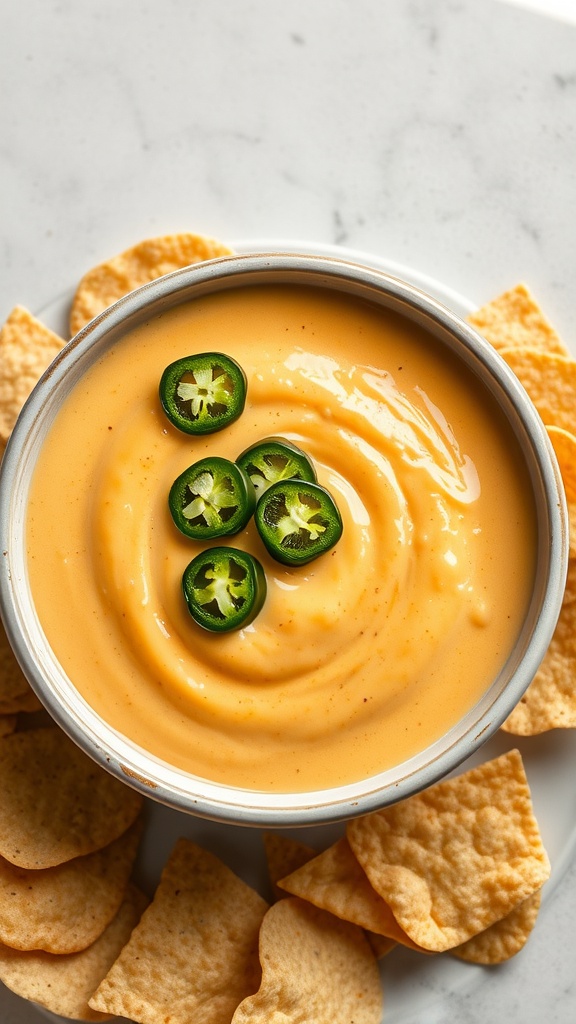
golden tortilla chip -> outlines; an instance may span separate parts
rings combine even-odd
[[[566,495],[568,501],[576,502],[576,436],[564,429],[553,426],[547,426],[547,431],[556,456],[564,484]]]
[[[541,418],[547,426],[557,426],[571,433],[576,433],[576,360],[559,355],[542,352],[535,349],[521,349],[503,348],[500,354],[514,372],[529,395]]]
[[[81,952],[67,955],[56,955],[41,951],[23,952],[0,945],[0,980],[15,993],[36,1003],[59,1016],[84,1021],[98,1021],[110,1019],[110,1015],[97,1012],[89,1007],[88,1000],[127,942],[147,903],[147,898],[135,887],[130,885],[119,911],[96,942]]]
[[[317,856],[317,851],[306,845],[285,835],[267,832],[263,834],[263,840],[269,877],[275,898],[282,898],[286,896],[286,892],[278,886],[279,880],[295,871],[310,860]]]
[[[41,705],[28,683],[19,665],[10,645],[3,625],[0,620],[0,714],[12,714],[21,711],[31,711],[40,709]]]
[[[26,689],[18,694],[13,694],[5,699],[0,699],[0,714],[17,714],[20,712],[27,714],[40,711],[42,706],[32,689],[26,684]],[[3,684],[0,681],[0,692]]]
[[[55,867],[31,871],[19,868],[0,858],[0,943],[21,950],[42,950],[57,954],[67,954],[83,950],[97,939],[118,911],[125,894],[143,830],[141,817],[120,837],[103,849]]]
[[[99,849],[116,839],[134,822],[143,804],[142,797],[98,766],[57,728],[49,727],[14,733],[2,739],[0,745],[0,855],[17,866],[30,869],[48,868]]]
[[[397,942],[395,940],[379,934],[368,931],[364,932],[374,954],[377,959],[381,959],[388,954],[397,946]]]
[[[319,855],[279,882],[280,888],[338,917],[362,928],[417,949],[421,948],[399,927],[390,908],[372,886],[365,872],[352,851],[348,840],[344,837]]]
[[[520,283],[468,316],[468,321],[498,350],[505,348],[532,348],[567,356],[569,351],[547,319],[525,283]]]
[[[12,715],[0,714],[0,738],[10,734],[16,729],[17,719],[16,715]]]
[[[16,306],[10,314],[0,332],[0,440],[5,444],[23,405],[44,371],[64,345],[64,340],[47,328],[22,306]]]
[[[437,785],[398,804],[348,823],[347,835],[352,848],[372,884],[391,909],[396,921],[414,942],[431,951],[439,952],[458,946],[509,914],[517,905],[542,887],[551,870],[541,839],[520,754],[515,750]]]
[[[280,900],[270,908],[263,921],[260,933],[260,958],[262,966],[262,982],[259,991],[245,999],[237,1008],[231,1024],[301,1024],[308,1021],[318,1024],[380,1024],[382,1016],[382,993],[378,968],[370,947],[361,930],[295,898]]]
[[[218,257],[232,254],[232,250],[216,240],[189,233],[183,233],[145,240],[87,272],[80,281],[72,303],[70,314],[70,332],[72,337],[98,314],[122,297],[138,287],[175,270]]]
[[[27,714],[40,711],[42,706],[32,689],[26,683],[27,687],[23,692],[17,694],[13,694],[5,699],[0,699],[0,714],[17,714],[20,712]],[[2,690],[3,685],[0,681],[0,693]]]
[[[180,839],[167,863],[154,898],[128,943],[90,1001],[90,1006],[98,1010],[132,1018],[143,1024],[169,1020],[171,1024],[186,1024],[201,1020],[203,1024],[229,1024],[238,1002],[257,989],[260,979],[258,955],[258,932],[267,907],[266,902],[213,855],[187,840]]]
[[[565,490],[569,517],[569,531],[570,553],[572,557],[576,556],[576,436],[560,427],[548,426],[547,431],[557,459]]]
[[[330,884],[324,888],[324,881],[320,887],[312,885],[307,893],[304,879],[300,875],[299,869],[314,859],[320,860],[330,870],[332,866],[330,862],[331,850],[319,855],[310,847],[284,836],[270,833],[264,836],[269,875],[277,898],[285,898],[289,892],[300,896],[321,909],[329,910],[341,919],[359,923],[373,916],[372,908],[365,909],[364,915],[357,909],[362,900],[365,884],[370,890],[371,895],[384,905],[370,887],[368,881],[351,852],[346,840],[342,840],[348,848],[348,856],[353,862],[352,872],[346,872],[346,864],[342,865],[341,875],[336,886],[333,870],[330,879]],[[366,936],[376,957],[381,958],[389,953],[396,945],[396,940],[381,934],[375,933],[366,928]],[[342,908],[347,899],[352,901],[357,913],[349,916]],[[358,873],[364,876],[362,882],[358,887]]]
[[[576,603],[573,598],[576,587],[576,559],[570,558],[568,569],[567,600],[565,596],[554,634],[545,656],[534,678],[523,696],[501,728],[506,732],[521,736],[535,735],[557,728],[576,728]]]
[[[462,945],[452,950],[452,954],[461,959],[469,962],[487,965],[502,963],[518,953],[524,946],[536,922],[541,901],[541,893],[539,890],[521,903],[504,918]]]

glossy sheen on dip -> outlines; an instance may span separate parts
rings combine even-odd
[[[58,415],[39,458],[29,501],[28,538],[31,587],[40,622],[61,665],[90,705],[115,728],[160,758],[209,780],[255,789],[281,791],[315,789],[358,780],[402,761],[439,739],[484,693],[511,650],[527,608],[535,570],[535,517],[518,447],[492,400],[435,339],[407,320],[380,307],[322,289],[276,285],[238,288],[203,297],[173,309],[128,334],[85,374]],[[222,541],[250,551],[261,560],[268,578],[268,597],[262,612],[248,628],[222,636],[202,631],[188,615],[180,584],[183,569],[204,546],[180,535],[169,516],[167,497],[172,482],[188,465],[210,454],[235,459],[245,447],[271,434],[292,439],[314,459],[320,482],[334,494],[344,521],[343,537],[331,552],[296,570],[271,560],[251,523],[242,533]],[[158,382],[166,364],[189,353],[216,350],[233,355],[248,375],[248,400],[242,417],[223,431],[195,438],[177,431],[166,419],[158,400]]]

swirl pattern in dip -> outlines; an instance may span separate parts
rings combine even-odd
[[[129,333],[83,376],[55,420],[36,469],[29,505],[28,530],[31,586],[40,621],[60,663],[91,706],[116,728],[162,759],[211,780],[262,790],[310,790],[360,779],[402,761],[437,739],[478,701],[510,653],[528,604],[535,568],[535,519],[517,445],[493,402],[440,344],[413,323],[379,307],[325,290],[285,285],[235,289],[201,298],[171,310]],[[184,567],[203,546],[179,535],[168,513],[167,494],[174,479],[191,463],[210,454],[233,459],[247,446],[271,434],[291,438],[314,459],[320,482],[334,494],[345,523],[337,548],[305,566],[294,570],[270,560],[252,524],[227,542],[250,551],[262,561],[268,577],[268,597],[262,612],[247,629],[213,636],[197,627],[188,614],[179,585]],[[178,432],[164,417],[156,390],[165,365],[193,351],[226,351],[241,363],[248,377],[248,400],[243,416],[224,431],[196,438]]]

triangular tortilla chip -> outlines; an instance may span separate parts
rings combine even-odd
[[[489,965],[502,963],[518,953],[524,946],[532,931],[536,921],[541,901],[541,893],[539,890],[521,903],[504,918],[455,949],[451,951],[453,955],[468,962]]]
[[[170,1020],[170,1024],[188,1024],[202,1019],[202,1024],[229,1024],[237,1004],[258,987],[260,976],[258,956],[258,932],[268,905],[259,895],[236,876],[215,856],[188,840],[180,839],[167,863],[153,900],[128,943],[90,1001],[92,1008],[134,1019],[144,1024]]]
[[[518,378],[530,397],[542,420],[548,426],[557,426],[571,433],[576,433],[576,360],[561,355],[551,354],[534,349],[509,349],[502,349],[500,354]]]
[[[352,851],[348,840],[344,837],[293,873],[279,881],[280,888],[311,903],[343,920],[349,921],[367,930],[414,948],[419,948],[399,926],[390,908],[373,888],[365,872]]]
[[[513,751],[439,784],[396,805],[347,823],[347,837],[373,887],[390,907],[398,924],[414,942],[431,951],[440,952],[461,944],[509,914],[520,903],[539,889],[549,876],[550,867],[533,812],[529,788],[519,751]]]
[[[142,285],[171,272],[199,262],[231,254],[232,249],[213,239],[189,233],[182,233],[145,240],[93,268],[84,275],[79,284],[73,300],[70,315],[70,332],[72,337],[93,318],[120,298]]]
[[[110,1015],[95,1011],[88,1006],[88,999],[128,941],[133,928],[137,923],[147,903],[146,897],[133,886],[129,886],[125,899],[117,914],[96,942],[81,952],[64,955],[57,955],[41,951],[23,952],[0,945],[0,980],[15,993],[62,1017],[85,1021],[100,1021],[110,1019]]]
[[[263,834],[263,840],[269,877],[275,898],[282,898],[286,897],[286,892],[277,885],[278,881],[293,872],[313,858],[317,856],[317,851],[306,845],[285,835],[268,832]]]
[[[560,614],[552,639],[542,662],[526,692],[502,726],[503,731],[522,736],[536,735],[556,728],[576,728],[576,602],[573,597],[576,590],[576,559],[569,558],[567,587]]]
[[[380,1024],[382,1013],[382,997],[379,973],[372,951],[361,930],[295,898],[287,898],[277,902],[266,914],[260,932],[260,956],[262,967],[262,983],[257,993],[245,999],[238,1007],[232,1019],[232,1024],[303,1024],[308,1021],[317,1024]]]
[[[64,341],[40,322],[24,307],[16,306],[10,314],[0,332],[0,442],[5,443],[10,435],[16,420],[25,401],[45,370],[64,345]]]
[[[468,316],[468,320],[496,349],[529,347],[563,355],[570,355],[567,347],[550,324],[527,286],[520,283]]]

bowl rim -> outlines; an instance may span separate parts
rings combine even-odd
[[[25,403],[8,444],[0,470],[0,533],[3,555],[0,577],[0,606],[7,635],[29,683],[57,723],[97,763],[139,791],[177,809],[217,821],[270,827],[328,823],[366,813],[409,796],[441,779],[474,753],[500,726],[529,685],[548,647],[560,611],[568,560],[566,499],[557,462],[544,425],[518,379],[499,355],[475,329],[435,297],[383,270],[338,256],[273,251],[235,254],[200,263],[158,278],[129,293],[91,321],[58,354]],[[49,683],[46,678],[56,667],[37,621],[27,581],[23,535],[27,490],[36,454],[57,410],[59,400],[69,392],[96,354],[143,321],[170,307],[211,292],[270,281],[314,285],[369,297],[414,319],[467,363],[481,378],[501,406],[527,457],[539,518],[538,586],[537,610],[533,598],[530,627],[525,632],[519,661],[506,685],[494,681],[480,701],[445,736],[398,766],[359,782],[303,793],[270,793],[219,784],[192,776],[148,754],[97,716],[63,673]]]

